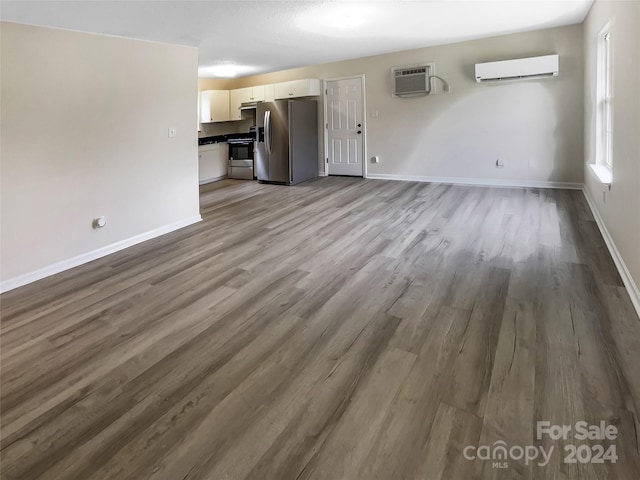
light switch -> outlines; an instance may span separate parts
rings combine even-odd
[[[168,130],[168,137],[171,138],[176,137],[177,132],[175,127],[169,127]]]

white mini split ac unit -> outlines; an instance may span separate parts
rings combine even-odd
[[[395,68],[392,68],[392,77],[393,87],[392,96],[404,97],[421,96],[431,94],[430,79],[433,73],[433,64],[422,64]]]
[[[475,78],[477,83],[525,79],[540,78],[557,76],[559,69],[559,57],[557,54],[493,62],[481,63],[475,65]]]

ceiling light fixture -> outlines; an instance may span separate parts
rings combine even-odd
[[[335,28],[346,29],[355,28],[365,23],[365,19],[360,11],[362,9],[348,8],[336,11],[330,18],[330,25]]]
[[[218,65],[200,66],[198,69],[198,76],[201,78],[234,78],[240,75],[246,75],[256,70],[255,67],[230,63],[223,63]]]

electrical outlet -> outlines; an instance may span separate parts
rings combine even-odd
[[[496,161],[496,166],[497,168],[501,168],[505,166],[505,161],[503,159],[499,158]]]
[[[376,155],[377,156],[372,156],[371,158],[371,162],[376,164],[380,162],[380,157]]]
[[[102,228],[106,226],[106,217],[102,216],[95,218],[92,223],[94,229],[98,228]]]

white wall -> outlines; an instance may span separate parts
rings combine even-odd
[[[1,168],[2,258],[1,277],[3,290],[51,272],[52,265],[113,246],[149,232],[171,229],[199,218],[196,112],[197,90],[197,49],[8,23],[3,22],[1,27],[2,55],[1,90]],[[96,230],[92,228],[92,220],[99,215],[107,216],[107,227]],[[168,126],[177,128],[176,138],[168,138]]]
[[[613,61],[612,67],[614,132],[613,147],[613,178],[611,191],[605,192],[589,167],[585,164],[585,187],[631,275],[636,286],[640,285],[640,1],[596,1],[586,19],[584,25],[585,67],[585,162],[595,162],[596,132],[595,128],[597,35],[607,23],[611,22]]]
[[[381,164],[368,164],[368,173],[414,176],[448,177],[549,182],[583,183],[583,76],[582,25],[573,26],[509,35],[302,68],[234,80],[229,87],[236,88],[302,78],[331,78],[365,73],[368,116],[366,120],[368,156],[377,155],[381,157]],[[557,53],[560,57],[560,74],[557,78],[494,84],[477,84],[474,79],[474,63],[539,55]],[[451,93],[412,99],[391,97],[391,67],[430,61],[435,61],[437,74],[445,78],[451,86]],[[506,161],[506,167],[498,170],[494,164],[498,156]],[[325,168],[319,153],[320,169]]]

